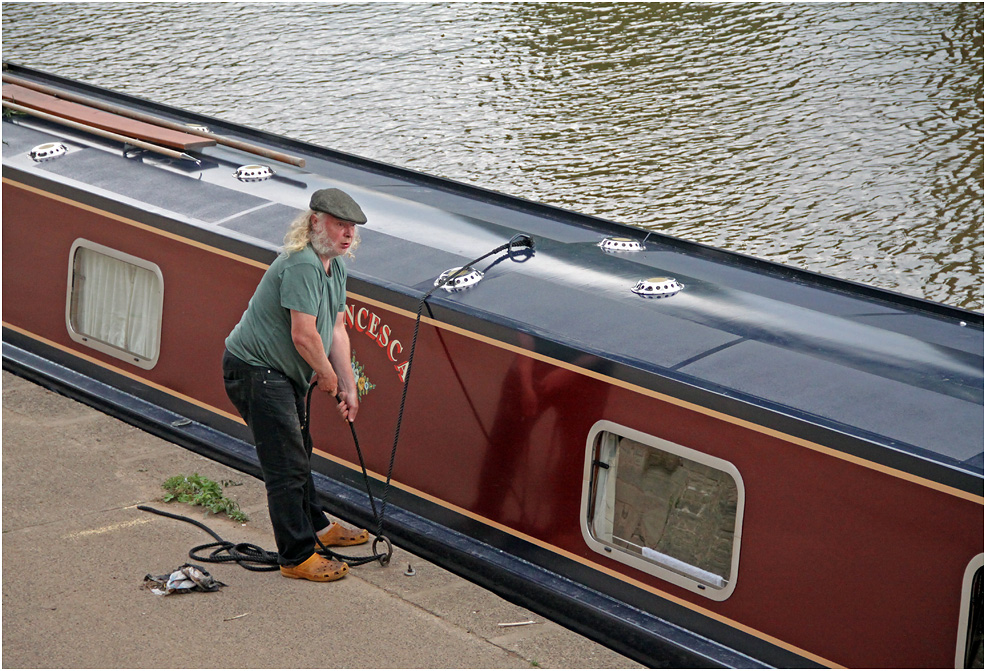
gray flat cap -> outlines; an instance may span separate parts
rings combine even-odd
[[[335,188],[316,190],[312,195],[309,206],[311,210],[326,213],[343,220],[363,225],[367,220],[365,215],[357,203],[347,193]]]

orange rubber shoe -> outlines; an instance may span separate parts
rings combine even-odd
[[[349,568],[347,564],[326,559],[320,555],[314,554],[304,562],[294,567],[280,566],[281,575],[289,578],[302,579],[319,582],[326,582],[333,581],[343,578],[348,572]]]
[[[333,522],[327,530],[318,536],[319,541],[326,547],[337,546],[350,546],[363,544],[369,541],[369,537],[368,532],[364,529],[355,530],[347,528],[337,522]],[[316,549],[320,549],[316,543]]]

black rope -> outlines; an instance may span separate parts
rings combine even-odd
[[[380,522],[380,515],[377,510],[371,488],[370,481],[354,424],[351,420],[348,421],[362,472],[373,515],[379,526]],[[312,398],[316,385],[310,385],[306,399],[306,420],[302,430],[306,441],[306,447],[311,447],[310,421],[311,411],[311,404]],[[339,402],[342,402],[342,396],[337,393],[336,398]]]
[[[378,512],[375,504],[370,481],[353,420],[348,420],[357,453],[372,511],[378,527],[378,531],[372,545],[373,554],[369,560],[378,560],[383,565],[388,564],[392,555],[393,550],[392,543],[382,532],[382,512]],[[311,411],[311,401],[316,385],[311,385],[306,396],[306,404],[305,421],[302,428],[306,447],[310,454],[313,446],[310,429]],[[319,553],[330,558],[342,556],[324,546],[315,533],[315,539],[320,549]],[[387,550],[381,553],[376,553],[377,543],[382,543],[386,546]],[[335,398],[341,403],[343,398],[338,393]],[[308,493],[306,488],[306,498]]]
[[[205,563],[236,563],[247,570],[258,571],[274,571],[279,569],[277,553],[267,551],[260,547],[251,543],[233,543],[224,539],[206,525],[192,518],[160,510],[139,504],[136,509],[192,524],[202,529],[214,538],[216,542],[199,545],[192,548],[188,555],[191,559]],[[330,550],[318,542],[321,549],[320,554],[327,553],[329,559],[345,562],[351,566],[358,566],[378,560],[378,555],[354,557],[339,554]],[[198,553],[214,548],[209,555],[199,555]]]
[[[422,312],[427,300],[435,291],[454,279],[468,272],[469,268],[486,258],[504,251],[510,252],[515,247],[534,248],[533,238],[525,234],[519,234],[514,236],[506,243],[469,262],[437,283],[420,299],[416,312],[415,323],[402,392],[393,445],[390,456],[384,488],[380,497],[381,505],[378,511],[375,503],[370,480],[353,422],[349,422],[372,511],[377,527],[374,548],[379,541],[385,542],[389,547],[390,543],[384,535],[384,516],[387,504],[405,408],[408,388],[417,342]],[[314,386],[309,388],[306,403],[306,422],[304,428],[307,441],[311,440],[309,428],[311,400]],[[336,396],[341,403],[341,398]]]
[[[438,289],[457,277],[468,272],[469,268],[486,258],[504,251],[511,252],[514,247],[534,248],[534,242],[530,235],[522,234],[517,234],[506,243],[497,247],[485,254],[462,266],[458,271],[451,273],[441,281],[436,283],[420,300],[416,312],[415,323],[396,425],[394,440],[391,452],[385,487],[381,499],[381,513],[378,522],[378,532],[382,533],[383,515],[386,508],[391,479],[396,457],[397,450],[405,408],[407,395],[423,309],[429,297]]]
[[[313,528],[313,535],[319,548],[318,553],[325,557],[339,561],[356,562],[351,565],[357,566],[376,560],[385,565],[389,563],[393,550],[391,542],[381,533],[377,533],[372,545],[373,554],[366,558],[355,558],[347,557],[327,548],[321,541]],[[378,528],[382,527],[381,517],[376,508],[365,463],[354,424],[351,420],[347,420],[349,424],[362,471],[367,492],[373,513],[378,523]],[[313,446],[310,428],[311,416],[311,401],[316,385],[310,385],[306,398],[305,420],[302,427],[304,440],[308,453],[312,453]],[[380,553],[376,552],[377,545],[382,542],[386,545],[387,551]],[[342,403],[342,395],[336,394],[336,399]],[[310,492],[308,492],[306,483],[306,499],[310,500]]]
[[[137,509],[143,511],[186,522],[199,527],[211,535],[218,542],[196,546],[189,551],[189,557],[200,562],[214,563],[235,562],[245,569],[255,571],[271,571],[278,570],[277,554],[269,552],[253,544],[243,543],[236,544],[226,541],[206,525],[191,518],[163,511],[143,505],[138,505]],[[207,557],[198,556],[197,553],[211,547],[218,548]],[[223,551],[228,554],[222,556]]]

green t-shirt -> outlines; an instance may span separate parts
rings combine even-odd
[[[333,330],[338,313],[345,309],[347,269],[339,257],[333,258],[330,267],[331,275],[325,273],[320,259],[310,245],[300,252],[279,255],[264,274],[240,321],[227,338],[225,344],[230,353],[248,364],[275,368],[288,376],[302,395],[306,394],[314,371],[296,349],[291,337],[291,309],[317,317],[316,324],[326,352],[330,350]]]

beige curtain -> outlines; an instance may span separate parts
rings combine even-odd
[[[161,286],[157,275],[150,270],[80,246],[75,255],[73,326],[78,333],[145,359],[153,359],[159,347],[160,327]]]
[[[595,493],[594,512],[591,522],[591,532],[599,541],[609,544],[613,544],[614,518],[616,491],[616,483],[619,464],[619,436],[609,432],[602,432],[599,436],[599,443],[598,460],[609,465],[608,469],[594,466],[597,482]]]

